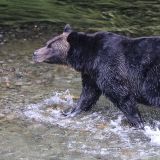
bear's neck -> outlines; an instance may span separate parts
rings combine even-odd
[[[82,72],[91,72],[89,71],[93,68],[92,66],[94,63],[95,57],[95,53],[93,53],[92,49],[91,49],[87,47],[83,47],[79,46],[77,47],[70,47],[70,50],[68,52],[67,61],[68,65],[69,65],[77,71]]]

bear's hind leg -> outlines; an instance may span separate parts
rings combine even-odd
[[[158,107],[160,107],[160,65],[155,65],[147,74],[146,78],[143,85],[142,92],[143,98],[151,105]]]
[[[135,127],[138,128],[144,129],[142,128],[144,128],[144,124],[140,113],[137,106],[136,107],[136,102],[134,98],[131,96],[125,96],[127,97],[122,97],[120,98],[118,104],[117,102],[117,107],[122,111],[127,118],[130,124]]]
[[[137,128],[144,128],[144,124],[140,113],[136,105],[136,100],[131,90],[129,89],[131,88],[125,79],[119,78],[120,79],[113,78],[112,81],[112,83],[110,83],[110,88],[109,86],[106,90],[106,97],[109,97],[112,102],[122,111],[128,120],[131,125]]]

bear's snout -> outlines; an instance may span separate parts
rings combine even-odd
[[[35,50],[33,54],[33,57],[36,57],[38,53],[38,50]]]
[[[50,57],[51,57],[51,53],[50,50],[45,47],[42,47],[42,48],[35,50],[33,54],[32,58],[34,62],[43,62]]]
[[[43,62],[44,58],[45,57],[41,54],[39,54],[39,50],[35,50],[32,56],[33,61],[36,62]]]

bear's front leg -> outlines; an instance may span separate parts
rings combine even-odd
[[[97,101],[99,98],[101,94],[101,91],[100,90],[94,81],[88,74],[83,74],[82,72],[82,92],[78,101],[76,105],[72,108],[71,108],[69,112],[65,112],[65,110],[62,114],[66,116],[74,116],[82,111],[86,111],[90,109]]]

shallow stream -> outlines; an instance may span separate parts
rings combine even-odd
[[[61,111],[68,107],[72,106],[78,98],[81,91],[81,83],[80,74],[69,67],[45,64],[35,64],[32,60],[32,54],[35,49],[43,45],[53,33],[61,31],[61,27],[66,23],[70,23],[75,26],[78,30],[103,30],[112,31],[131,36],[160,35],[160,10],[160,1],[149,1],[141,0],[132,2],[128,0],[123,1],[119,0],[82,1],[83,2],[67,0],[54,1],[48,0],[44,1],[42,0],[38,1],[34,0],[23,1],[15,0],[13,1],[1,0],[0,5],[0,97],[0,160],[100,160],[160,160],[160,109],[153,108],[139,105],[139,108],[145,121],[145,130],[137,130],[130,127],[123,115],[108,99],[101,97],[96,106],[90,111],[71,118],[62,116]]]
[[[119,160],[132,159],[147,159],[160,158],[160,143],[159,116],[160,110],[141,106],[139,107],[143,113],[145,121],[145,131],[137,130],[130,128],[122,114],[117,108],[113,107],[112,103],[103,97],[99,101],[97,105],[90,111],[71,118],[66,118],[61,115],[62,110],[73,105],[79,96],[81,89],[81,81],[79,73],[76,72],[70,68],[63,66],[44,64],[33,64],[31,51],[41,45],[42,42],[36,40],[34,41],[18,40],[13,43],[8,43],[1,46],[0,77],[0,105],[1,103],[0,112],[0,159],[17,159],[43,159],[47,159],[51,160],[64,159],[68,160],[71,159],[115,159]]]

